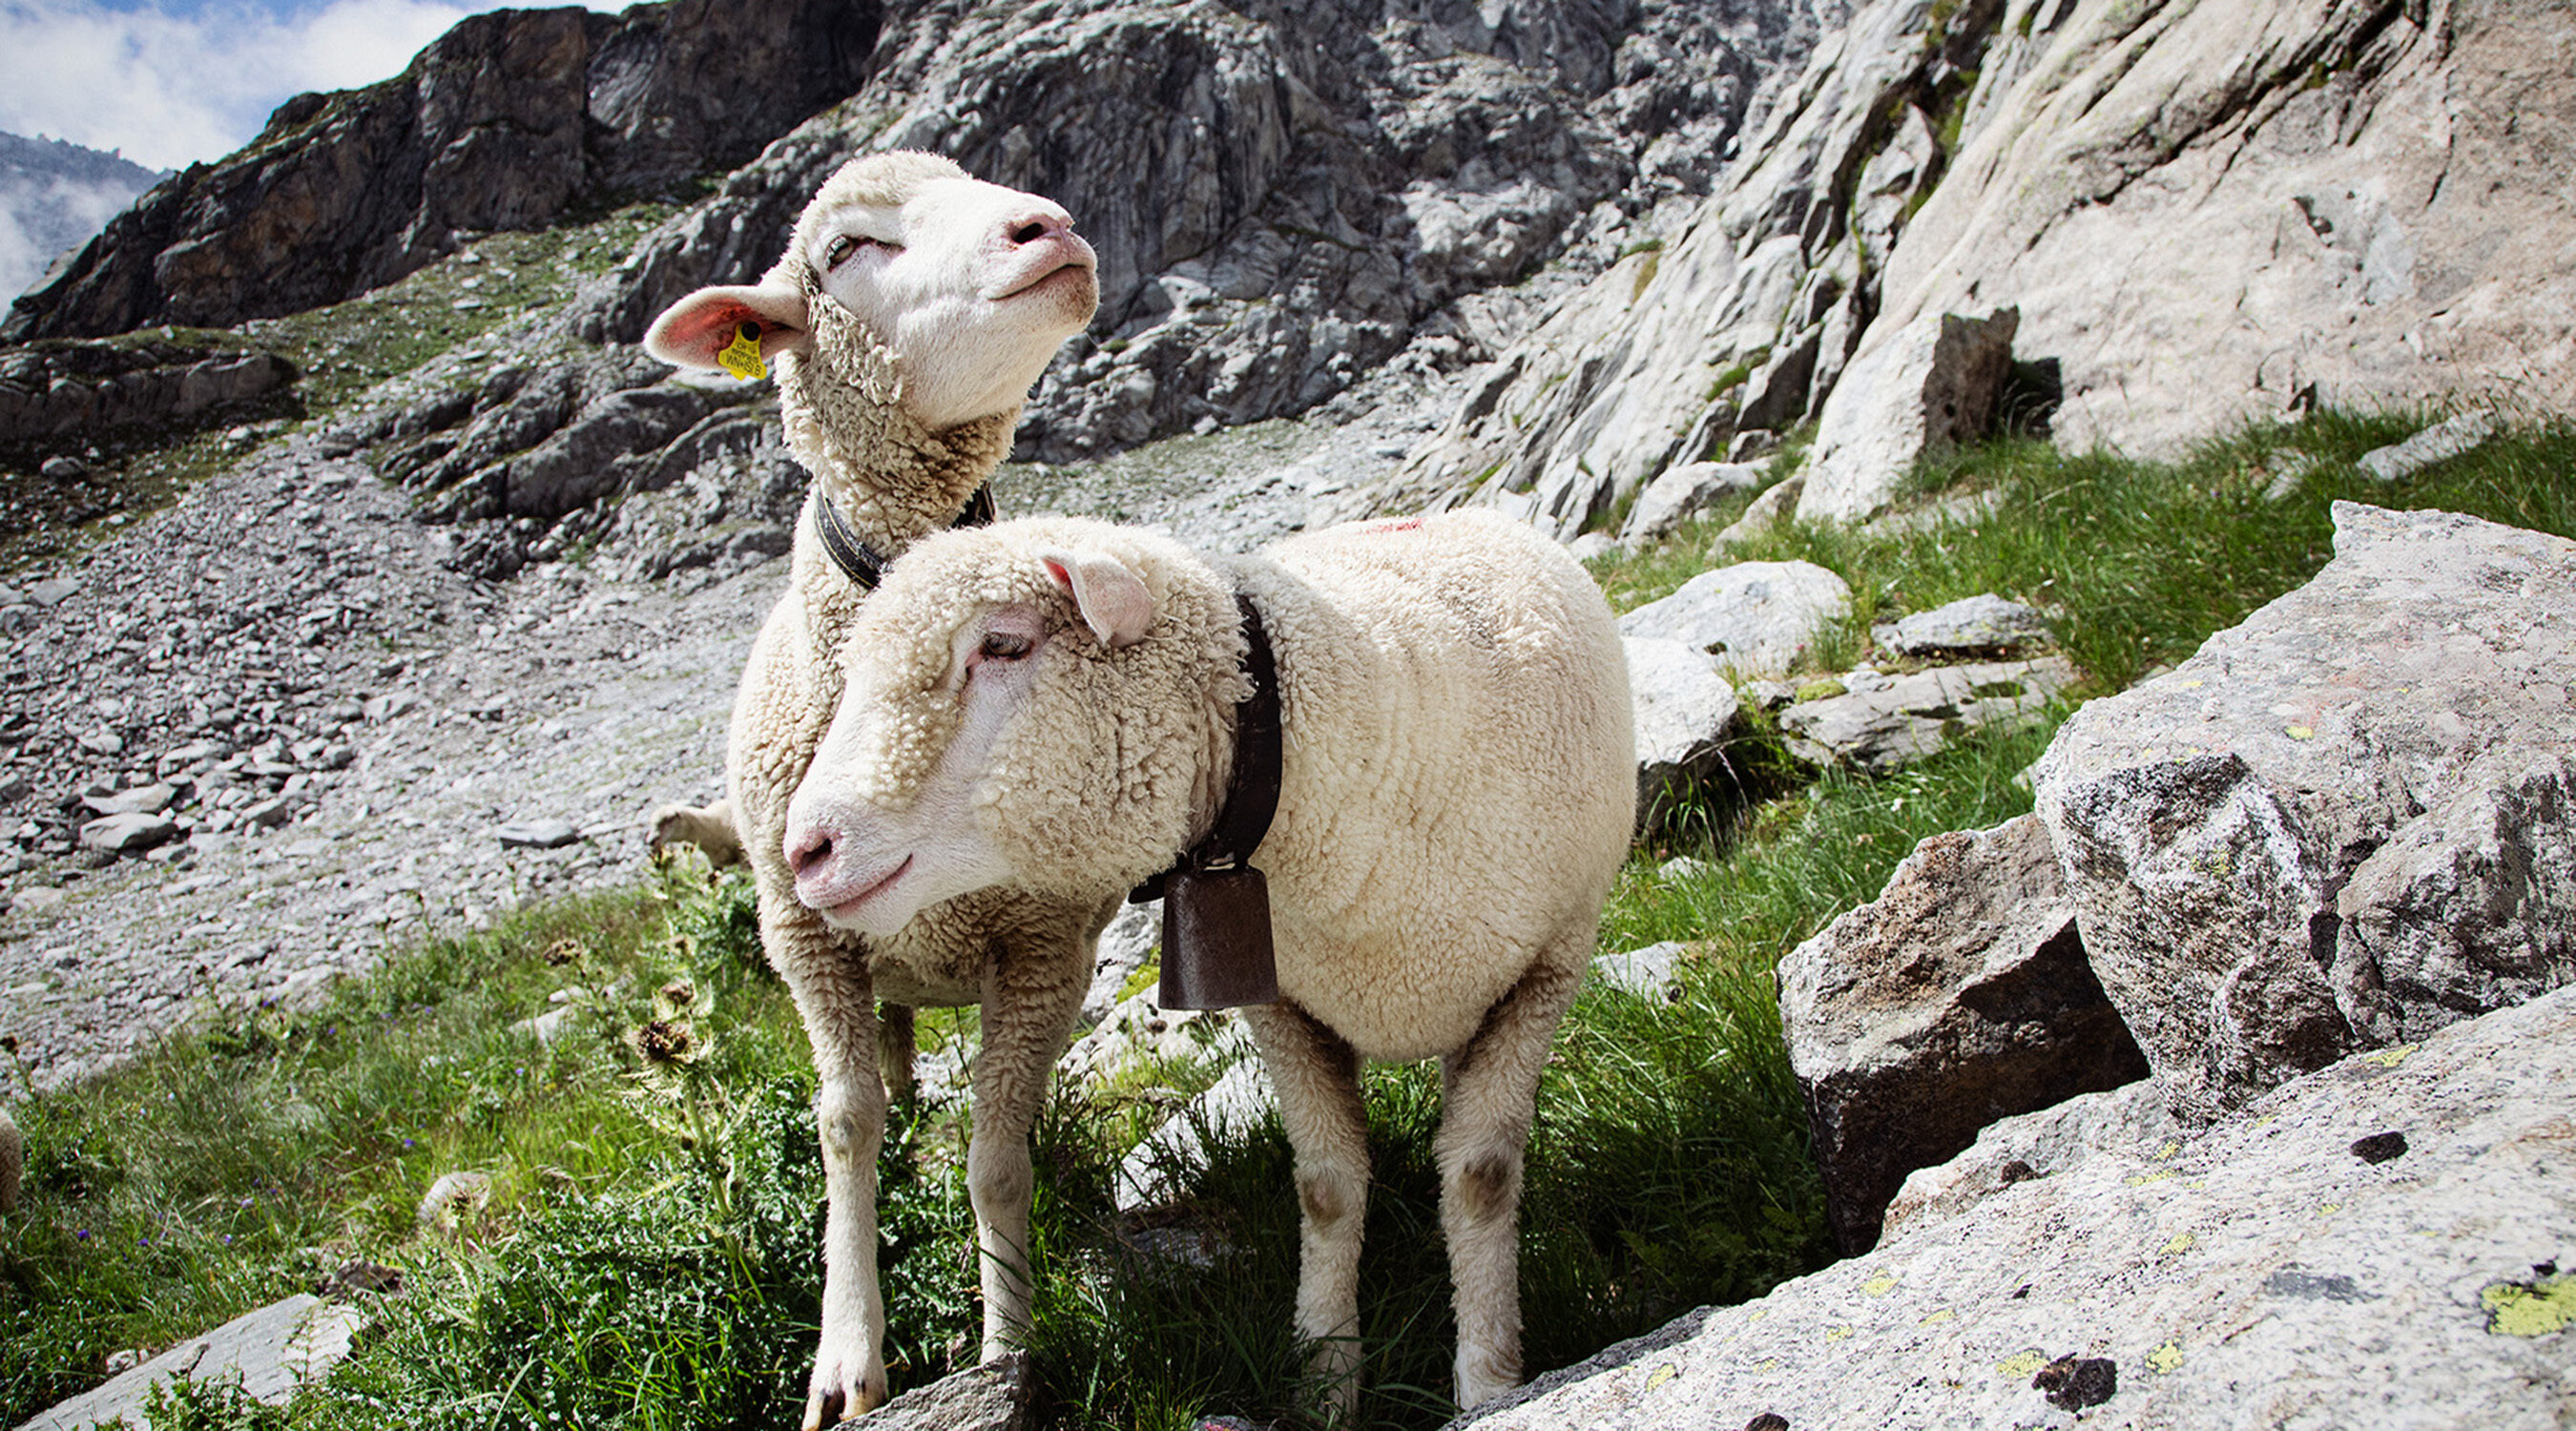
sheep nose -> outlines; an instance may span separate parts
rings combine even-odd
[[[822,828],[810,828],[800,833],[792,834],[787,846],[786,855],[792,873],[801,881],[814,871],[831,861],[836,850],[832,832]]]
[[[1049,237],[1070,233],[1072,225],[1070,215],[1061,210],[1052,208],[1037,209],[1033,208],[1014,215],[1003,223],[1003,232],[1009,244],[1015,247],[1028,245]]]

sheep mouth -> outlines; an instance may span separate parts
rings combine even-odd
[[[1013,276],[1002,289],[991,296],[991,302],[1004,302],[1065,278],[1069,274],[1078,274],[1085,283],[1091,281],[1096,262],[1087,250],[1065,246],[1051,255],[1042,257],[1021,273]]]
[[[915,857],[907,855],[894,869],[848,898],[826,906],[820,906],[819,911],[832,921],[845,922],[857,918],[867,905],[885,893],[911,870]]]

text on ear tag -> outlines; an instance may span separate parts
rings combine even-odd
[[[1238,867],[1229,869],[1173,871],[1165,881],[1161,980],[1158,1001],[1165,1009],[1212,1009],[1273,1003],[1279,998],[1266,879],[1256,868]]]
[[[759,338],[760,330],[757,324],[745,321],[739,325],[733,338],[717,355],[718,361],[725,371],[745,382],[760,380],[767,375]]]

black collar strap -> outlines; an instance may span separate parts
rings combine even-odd
[[[863,591],[873,591],[881,581],[887,561],[860,539],[826,496],[817,491],[815,507],[815,528],[824,548],[836,566]],[[977,527],[991,524],[996,518],[995,503],[988,483],[977,488],[950,528]]]
[[[1246,867],[1266,835],[1276,811],[1282,784],[1283,731],[1275,656],[1258,610],[1246,595],[1235,594],[1248,647],[1245,670],[1251,689],[1237,705],[1235,750],[1223,803],[1209,833],[1179,857],[1171,868],[1152,877],[1129,894],[1130,903],[1143,903],[1163,897],[1165,880],[1183,870],[1205,871],[1229,867]]]

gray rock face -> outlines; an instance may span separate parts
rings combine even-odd
[[[1630,611],[1618,623],[1624,637],[1671,639],[1715,657],[1721,666],[1743,676],[1788,673],[1802,661],[1819,627],[1840,618],[1848,609],[1849,589],[1839,576],[1812,562],[1744,562],[1699,574],[1673,594]]]
[[[2044,617],[2033,608],[1989,593],[1965,598],[1928,611],[1914,613],[1873,630],[1873,638],[1886,649],[1900,656],[2010,653],[2051,643],[2051,633]]]
[[[402,76],[362,90],[300,95],[280,107],[250,146],[212,165],[197,165],[153,188],[50,280],[17,300],[0,337],[102,336],[160,322],[217,327],[332,303],[401,277],[454,248],[461,232],[541,228],[574,206],[667,189],[749,159],[765,142],[857,87],[877,32],[879,7],[807,0],[753,7],[685,0],[610,16],[565,8],[471,15],[425,49]]]
[[[68,344],[13,352],[0,359],[0,441],[17,445],[75,433],[93,436],[120,429],[193,430],[226,420],[289,387],[297,377],[291,363],[266,352],[227,350],[203,344],[172,340],[125,344]],[[74,460],[50,460],[44,475],[58,482],[78,480],[85,472]]]
[[[591,340],[632,340],[660,307],[700,283],[738,281],[767,267],[805,194],[851,152],[894,147],[936,148],[980,176],[1062,201],[1102,258],[1100,315],[1069,366],[1042,380],[1021,433],[1022,452],[1051,462],[1208,424],[1237,424],[1315,406],[1428,331],[1423,361],[1444,370],[1481,353],[1475,315],[1434,316],[1457,299],[1514,283],[1573,243],[1615,252],[1626,216],[1706,192],[1719,153],[1745,116],[1758,72],[1804,51],[1819,26],[1808,5],[1523,0],[1500,6],[1391,7],[1380,0],[1265,3],[1228,8],[1111,3],[902,7],[889,14],[866,84],[641,244],[628,271],[589,295],[576,325]]]
[[[60,1404],[22,1424],[17,1431],[82,1431],[120,1421],[129,1426],[143,1424],[147,1391],[157,1383],[183,1379],[201,1382],[238,1377],[245,1393],[269,1405],[283,1404],[300,1387],[323,1376],[346,1357],[365,1315],[349,1304],[325,1302],[309,1294],[297,1294],[185,1341],[79,1397]]]
[[[1739,716],[1740,699],[1714,658],[1686,642],[1659,637],[1628,637],[1624,641],[1631,687],[1636,737],[1640,821],[1650,822],[1723,766],[1723,740]]]
[[[1823,406],[1797,515],[1803,520],[1860,523],[1884,510],[1917,460],[1947,452],[1986,433],[2009,369],[2019,311],[2007,307],[1975,319],[1951,313],[1930,314],[1863,347]]]
[[[1910,1172],[1952,1159],[1994,1121],[2142,1079],[2148,1067],[2090,970],[2044,827],[2027,815],[1989,831],[1938,835],[1920,842],[1875,901],[1842,916],[1781,961],[1779,999],[1791,1061],[1806,1098],[1834,1236],[1845,1253],[1863,1252],[1878,1241],[1881,1213]]]
[[[872,1431],[1032,1431],[1038,1422],[1033,1409],[1037,1379],[1026,1353],[1015,1352],[1005,1357],[908,1391],[851,1424]]]
[[[2539,178],[2576,164],[2576,92],[2568,88],[2564,29],[2530,8],[2490,1],[2397,11],[2358,0],[2260,0],[2242,4],[1875,0],[1815,44],[1802,73],[1781,75],[1718,189],[1661,246],[1598,276],[1507,349],[1436,441],[1416,450],[1391,505],[1442,498],[1521,501],[1560,530],[1577,528],[1668,468],[1722,453],[1732,431],[1789,428],[1844,386],[1845,363],[1928,316],[2018,308],[2017,351],[2055,369],[2055,405],[2032,411],[2062,444],[2160,454],[2242,416],[2272,417],[2318,400],[2355,406],[2443,397],[2466,386],[2523,390],[2554,411],[2576,404],[2576,296],[2553,276],[2576,231],[2576,196]]]
[[[1922,151],[1935,126],[1887,120],[1959,87],[2003,6],[1987,3],[1947,7],[1906,0],[1857,5],[1807,53],[1802,71],[1777,70],[1739,154],[1712,195],[1685,218],[1653,234],[1660,248],[1631,255],[1562,301],[1540,326],[1506,348],[1439,437],[1412,454],[1389,503],[1478,500],[1522,506],[1560,534],[1578,530],[1670,467],[1721,455],[1738,432],[1787,430],[1808,414],[1839,377],[1874,303],[1873,267],[1851,227],[1866,173],[1873,245],[1901,235],[1907,211],[1940,167]]]
[[[1122,904],[1100,936],[1095,952],[1094,972],[1079,1015],[1083,1025],[1098,1025],[1119,1005],[1125,984],[1160,945],[1162,904],[1158,899],[1141,905]]]
[[[2094,966],[2180,1113],[2205,1120],[2287,1078],[2357,1050],[2419,1038],[2454,1020],[2521,1001],[2576,977],[2576,755],[2569,672],[2576,669],[2576,543],[2439,512],[2400,513],[2337,503],[2337,556],[2311,582],[2215,637],[2179,669],[2077,712],[2036,769],[2037,803],[2062,859]]]
[[[1836,764],[1878,775],[1942,750],[1961,731],[2026,722],[2075,680],[2073,665],[2065,657],[2049,656],[2032,660],[1970,663],[1890,676],[1865,667],[1842,676],[1843,694],[1797,702],[1780,714],[1791,752],[1814,765]]]
[[[1877,324],[1894,330],[1924,314],[2009,302],[2022,310],[2021,352],[2058,359],[2064,397],[2051,426],[2062,445],[2160,453],[2241,417],[2274,416],[2312,399],[2352,407],[2505,386],[2561,411],[2576,388],[2576,295],[2547,275],[2576,231],[2576,196],[2532,177],[2576,161],[2564,26],[2528,7],[2487,1],[2394,10],[2356,0],[2263,0],[2235,5],[2017,4],[1992,32],[1947,170],[1888,258]]]
[[[1482,1431],[1622,1431],[1681,1426],[1736,1427],[1769,1413],[1793,1427],[2265,1426],[2449,1426],[2470,1406],[2481,1425],[2537,1431],[2563,1424],[2567,1400],[2568,1277],[2576,1256],[2576,1184],[2560,1174],[2569,1086],[2576,1086],[2576,991],[2448,1028],[2417,1046],[2358,1056],[2296,1080],[2196,1138],[2152,1136],[2001,1184],[1951,1218],[1925,1217],[1877,1248],[1746,1304],[1710,1311],[1692,1334],[1511,1409],[1462,1419]],[[2105,1394],[2080,1422],[2061,1399],[2074,1383]],[[2108,1374],[2041,1376],[2053,1362],[2108,1363]]]

